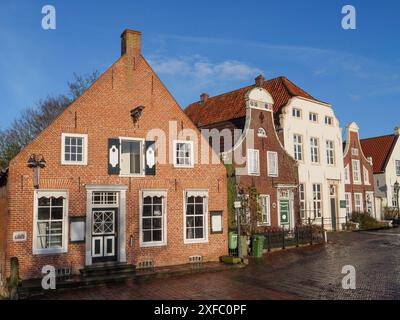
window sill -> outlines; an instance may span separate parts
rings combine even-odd
[[[141,242],[140,245],[141,248],[146,248],[159,247],[163,247],[167,246],[167,243],[166,242],[154,243],[156,242],[149,243],[145,243]]]
[[[269,174],[266,176],[271,177],[275,177],[275,178],[280,176],[277,174]]]
[[[194,165],[175,165],[174,163],[174,168],[179,169],[187,169],[194,168]]]
[[[67,253],[67,249],[61,248],[59,249],[33,249],[33,255],[49,255],[62,254]]]
[[[145,177],[145,175],[143,174],[120,174],[119,177],[124,178],[130,178],[141,177]]]
[[[62,162],[61,165],[64,166],[87,166],[87,163],[85,162]]]
[[[204,244],[209,242],[208,239],[203,239],[193,240],[189,240],[185,239],[184,242],[184,244],[189,244],[187,245],[194,244]]]

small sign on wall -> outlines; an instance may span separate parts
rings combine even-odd
[[[85,217],[70,217],[70,242],[84,242],[85,240],[85,232],[86,234],[85,225]]]
[[[223,233],[222,213],[222,211],[212,211],[210,212],[211,220],[211,234],[218,234]]]
[[[13,242],[23,242],[27,240],[27,232],[25,231],[16,231],[18,232],[13,232]]]
[[[346,208],[346,200],[340,200],[340,208]]]

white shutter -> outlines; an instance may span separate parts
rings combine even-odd
[[[277,176],[278,174],[277,154],[276,152],[267,152],[268,166],[268,175],[271,176]]]
[[[251,174],[259,174],[259,151],[254,149],[248,149],[247,153],[248,161],[247,166],[248,164],[248,173]]]

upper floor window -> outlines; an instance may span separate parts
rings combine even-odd
[[[325,116],[325,124],[328,125],[333,125],[333,118],[329,116]]]
[[[357,148],[353,148],[351,149],[352,155],[353,156],[358,156],[359,154],[358,149]]]
[[[295,134],[294,134],[293,138],[294,148],[294,156],[295,160],[302,161],[303,159],[303,138],[301,135]]]
[[[347,165],[344,169],[344,179],[346,184],[350,184],[350,176],[349,169],[349,165]]]
[[[88,138],[86,134],[76,134],[62,133],[62,165],[87,165],[87,152]]]
[[[334,165],[335,163],[335,154],[334,145],[334,141],[328,140],[327,139],[326,144],[327,160],[327,164],[330,165]]]
[[[311,139],[310,137],[311,155],[311,162],[314,163],[319,163],[319,148],[318,139],[313,137]]]
[[[399,176],[400,176],[400,160],[396,160],[395,163],[396,171],[396,175]]]
[[[361,182],[360,171],[360,165],[359,160],[352,160],[352,163],[353,183],[358,184],[362,183]]]
[[[253,149],[248,149],[247,153],[248,159],[248,174],[252,175],[256,175],[260,173],[259,158],[259,150]]]
[[[120,155],[120,175],[143,175],[143,140],[139,139],[135,139],[121,139],[120,144],[121,148]]]
[[[266,137],[267,135],[265,129],[260,127],[257,131],[257,136],[260,137]]]
[[[270,215],[270,196],[268,195],[260,195],[259,199],[259,203],[261,208],[261,220],[259,223],[259,224],[266,225],[270,225],[270,220],[271,222]]]
[[[267,158],[268,164],[267,162],[268,170],[268,176],[270,176],[274,177],[278,176],[278,156],[277,152],[273,152],[269,151],[267,153]]]
[[[370,184],[369,177],[369,173],[366,167],[364,166],[363,166],[364,182],[364,184],[368,185]]]
[[[362,193],[354,193],[354,197],[355,209],[356,212],[362,212],[363,210],[363,206]]]
[[[174,166],[177,167],[185,168],[189,168],[194,166],[194,156],[193,141],[174,141]]]
[[[301,109],[295,108],[293,108],[292,111],[292,116],[296,118],[301,118],[302,114],[302,113]]]
[[[310,112],[309,115],[309,120],[312,122],[317,122],[318,120],[318,115],[316,113]]]

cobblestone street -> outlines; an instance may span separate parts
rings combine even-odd
[[[329,233],[329,244],[322,246],[306,247],[277,252],[266,255],[263,259],[253,260],[247,268],[213,273],[198,274],[166,279],[157,279],[139,283],[133,283],[116,284],[94,288],[78,289],[56,293],[40,298],[61,299],[192,299],[398,299],[400,295],[400,228],[382,231],[343,233]],[[341,270],[344,265],[353,265],[356,269],[356,290],[344,290],[341,285],[342,277]]]

